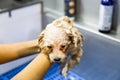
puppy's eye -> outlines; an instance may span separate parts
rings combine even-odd
[[[52,49],[52,46],[48,45],[50,46],[46,46],[50,49]]]
[[[66,46],[65,45],[61,45],[61,48],[65,48]]]

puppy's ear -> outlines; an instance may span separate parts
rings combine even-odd
[[[85,38],[84,38],[83,34],[79,33],[79,39],[78,44],[82,45],[80,46],[82,47],[83,46],[83,42]]]
[[[69,34],[69,37],[71,41],[74,45],[76,47],[80,44],[82,46],[84,39],[83,35],[81,33],[80,34],[76,28],[72,28]]]
[[[43,43],[44,31],[42,31],[40,35],[38,37],[38,45],[40,49],[40,52],[43,45]]]

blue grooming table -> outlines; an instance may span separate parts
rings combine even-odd
[[[65,79],[61,74],[60,76],[60,73],[59,64],[54,64],[51,68],[46,75],[43,80],[86,80],[84,79],[71,71],[68,72],[68,78]],[[0,76],[0,80],[9,80],[19,72],[26,67],[29,63],[30,62],[26,63],[8,72]]]

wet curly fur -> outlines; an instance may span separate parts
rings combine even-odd
[[[69,69],[73,67],[80,62],[80,59],[82,55],[82,49],[83,39],[83,35],[79,32],[78,32],[77,28],[75,28],[72,22],[68,17],[64,16],[64,17],[59,18],[52,22],[53,23],[48,24],[46,28],[43,30],[39,36],[38,41],[39,46],[40,50],[41,51],[46,52],[44,53],[49,55],[49,58],[52,63],[53,62],[61,62],[61,69],[62,67],[61,74],[66,77],[67,77],[67,73]],[[70,56],[70,59],[68,59],[68,56]]]

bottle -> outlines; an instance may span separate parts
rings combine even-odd
[[[65,0],[65,16],[67,16],[72,20],[76,19],[75,18],[75,0]]]
[[[100,8],[99,21],[99,31],[103,33],[109,33],[111,30],[112,19],[113,11],[114,4],[113,0],[102,0],[101,3]]]

